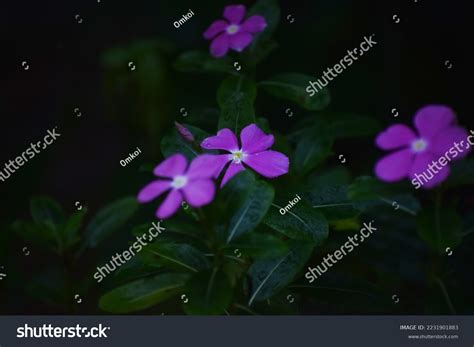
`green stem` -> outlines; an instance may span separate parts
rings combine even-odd
[[[441,254],[444,252],[443,247],[446,245],[441,245],[441,234],[440,217],[440,213],[442,201],[442,194],[441,190],[438,189],[436,192],[435,199],[435,227],[436,243],[438,246],[438,253]]]
[[[445,286],[441,279],[437,277],[435,277],[435,280],[439,286],[442,292],[450,311],[452,314],[456,315],[456,311],[453,305],[449,295]]]

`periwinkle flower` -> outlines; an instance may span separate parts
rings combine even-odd
[[[192,161],[188,169],[187,160],[183,155],[178,153],[169,157],[156,167],[153,172],[159,178],[145,186],[139,193],[137,198],[139,202],[144,203],[151,201],[167,191],[170,191],[167,196],[156,211],[156,216],[161,219],[168,218],[174,214],[180,206],[183,200],[193,207],[200,207],[210,203],[213,199],[215,194],[215,187],[212,178],[215,174],[216,168],[216,163],[212,155],[203,154],[197,157]]]
[[[414,121],[416,132],[404,124],[394,124],[377,136],[376,145],[382,150],[396,150],[377,162],[375,172],[378,178],[384,181],[393,182],[408,178],[412,179],[412,183],[426,172],[436,171],[424,177],[423,187],[431,188],[441,183],[448,177],[450,170],[448,165],[436,168],[439,170],[434,170],[437,161],[442,157],[449,158],[447,161],[460,159],[467,155],[469,150],[466,139],[468,135],[465,129],[456,125],[456,116],[451,108],[441,105],[429,105],[422,108],[415,114]]]
[[[219,130],[216,136],[208,137],[202,141],[201,147],[205,149],[217,149],[229,152],[230,154],[215,155],[216,173],[216,177],[228,163],[230,163],[222,180],[221,187],[227,183],[234,175],[241,171],[245,170],[246,166],[252,169],[261,175],[268,178],[272,178],[288,173],[289,161],[288,157],[277,151],[267,150],[273,145],[274,141],[273,135],[267,135],[255,124],[250,124],[243,129],[240,135],[241,145],[239,145],[237,138],[231,130],[226,128]]]
[[[221,57],[226,55],[229,49],[231,49],[240,52],[246,48],[251,42],[253,38],[253,34],[263,31],[267,24],[263,16],[257,15],[252,16],[248,18],[242,23],[246,13],[246,9],[244,5],[230,5],[224,8],[223,16],[225,20],[222,19],[214,21],[204,33],[203,35],[205,39],[212,40],[210,48],[210,53],[215,57]]]

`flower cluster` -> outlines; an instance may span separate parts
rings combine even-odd
[[[229,153],[216,155],[210,154],[202,154],[193,159],[189,166],[185,157],[178,153],[169,157],[156,167],[152,173],[159,178],[145,186],[138,194],[138,201],[142,203],[148,202],[169,191],[166,197],[156,212],[156,216],[161,219],[169,218],[177,211],[183,200],[193,207],[200,207],[208,204],[213,200],[215,193],[214,179],[218,178],[227,165],[227,168],[221,183],[221,187],[227,183],[233,176],[247,167],[252,169],[264,177],[273,178],[288,173],[289,161],[288,157],[277,151],[268,150],[274,143],[274,135],[266,135],[256,124],[250,124],[241,131],[240,138],[240,146],[234,133],[229,129],[222,129],[216,135],[204,139],[201,144],[202,149],[217,149],[226,151]],[[182,125],[180,131],[184,131]]]

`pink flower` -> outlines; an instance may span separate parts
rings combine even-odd
[[[398,181],[408,177],[414,182],[418,180],[425,187],[430,188],[439,184],[447,178],[450,171],[448,166],[441,166],[436,162],[442,157],[454,160],[463,158],[469,152],[468,135],[465,129],[456,125],[456,118],[454,113],[449,107],[440,105],[430,105],[424,107],[417,112],[414,118],[415,127],[417,132],[402,124],[396,124],[391,126],[386,130],[378,135],[376,139],[376,145],[382,150],[397,150],[381,159],[376,165],[375,172],[379,179],[389,182]],[[438,170],[434,170],[435,166]]]
[[[193,207],[199,207],[208,204],[213,200],[215,192],[215,187],[212,178],[215,174],[217,167],[212,155],[200,155],[193,160],[187,170],[187,162],[185,157],[181,154],[174,154],[166,159],[153,170],[154,174],[160,178],[150,183],[140,191],[137,198],[140,203],[146,203],[156,198],[165,192],[170,191],[156,212],[156,216],[161,219],[167,218],[175,213],[183,201],[187,201],[188,204]]]
[[[254,124],[250,124],[243,129],[240,135],[241,147],[234,133],[229,128],[222,129],[214,136],[204,139],[200,146],[206,149],[218,149],[230,152],[230,154],[215,155],[216,173],[217,177],[226,165],[230,163],[221,183],[221,187],[227,183],[234,175],[241,171],[245,170],[245,166],[248,166],[263,176],[269,178],[276,177],[288,173],[289,161],[288,157],[277,151],[267,150],[273,145],[274,141],[273,135],[267,135]]]
[[[229,49],[229,48],[239,52],[246,48],[251,42],[253,38],[253,34],[263,31],[267,24],[265,20],[262,16],[256,15],[250,17],[242,23],[246,10],[244,5],[230,5],[224,8],[223,17],[227,20],[217,20],[213,22],[203,35],[205,39],[212,40],[210,48],[210,53],[215,57],[221,57],[226,55]]]

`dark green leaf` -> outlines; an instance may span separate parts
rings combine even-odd
[[[127,222],[132,215],[138,210],[138,203],[134,197],[130,197],[128,198],[124,198],[114,202],[99,211],[86,228],[85,235],[87,247],[96,247],[101,242],[108,237]]]
[[[56,251],[58,251],[58,236],[56,232],[48,226],[43,224],[36,224],[32,222],[21,221],[17,221],[12,224],[12,230],[19,235],[27,242],[29,242],[40,247]]]
[[[305,201],[300,201],[287,212],[283,215],[280,213],[289,202],[280,202],[281,198],[278,203],[274,203],[266,216],[265,215],[264,223],[279,232],[293,239],[310,241],[316,245],[320,245],[328,236],[328,223],[324,216],[309,205]]]
[[[308,181],[307,188],[307,192],[306,196],[313,208],[314,208],[324,214],[327,219],[331,221],[352,218],[358,215],[361,212],[355,208],[354,203],[348,199],[347,195],[350,178],[348,171],[343,168],[335,168],[327,171],[321,174],[312,176]]]
[[[239,134],[241,129],[251,123],[255,123],[255,113],[253,105],[256,97],[256,86],[254,82],[241,75],[242,76],[233,76],[224,80],[220,86],[217,93],[217,100],[221,110],[221,115],[219,119],[219,129],[228,128],[232,130],[235,134]]]
[[[183,274],[166,273],[150,278],[144,278],[114,289],[101,297],[99,302],[99,306],[102,310],[113,313],[124,313],[142,310],[155,305],[177,294],[183,287],[189,275]]]
[[[159,264],[167,267],[171,269],[175,269],[181,271],[189,271],[196,272],[208,268],[210,264],[205,255],[195,248],[187,244],[167,243],[163,243],[159,240],[144,247],[144,252],[140,253],[140,257],[148,264]]]
[[[65,248],[68,248],[74,245],[80,239],[79,234],[79,229],[81,228],[84,217],[88,209],[82,209],[82,210],[74,212],[68,219],[65,224],[61,232]]]
[[[201,272],[193,276],[186,285],[185,293],[190,301],[182,305],[187,314],[196,315],[215,315],[222,314],[231,302],[232,298],[232,289],[226,274],[221,270],[214,268],[214,269]]]
[[[416,215],[421,208],[420,204],[416,198],[410,194],[400,194],[399,192],[404,190],[404,183],[394,184],[390,184],[384,183],[372,177],[366,176],[361,176],[356,179],[354,183],[349,186],[347,195],[350,200],[354,202],[354,206],[359,210],[364,212],[372,208],[382,205],[387,205],[396,208],[401,210],[412,215]]]
[[[266,234],[253,232],[244,235],[231,242],[226,248],[231,249],[233,253],[237,248],[243,255],[257,258],[273,258],[283,256],[288,252],[288,248],[284,242],[278,238],[270,234]]]
[[[375,118],[363,116],[355,114],[331,114],[324,115],[327,123],[326,127],[326,131],[336,139],[369,136],[375,134],[381,130],[381,123]]]
[[[300,139],[296,147],[293,164],[297,171],[305,174],[312,170],[325,160],[332,152],[333,141],[328,134],[316,133],[308,133],[303,136]]]
[[[326,88],[314,96],[311,96],[306,92],[306,88],[312,77],[303,74],[293,73],[286,74],[282,74],[275,76],[269,80],[265,80],[259,83],[262,88],[272,95],[276,97],[292,101],[307,110],[320,110],[326,107],[329,103],[330,99],[328,90]]]
[[[290,249],[288,253],[281,257],[264,260],[259,260],[253,263],[249,270],[249,274],[251,278],[252,286],[252,294],[249,301],[249,307],[255,301],[261,301],[269,298],[291,282],[297,274],[306,263],[311,255],[313,249],[313,245],[308,243],[292,241],[290,244]]]
[[[224,206],[228,206],[232,215],[229,220],[224,237],[227,243],[239,236],[252,230],[259,224],[267,212],[273,200],[274,194],[274,188],[267,183],[261,180],[257,180],[254,175],[247,171],[245,171],[232,178],[226,185],[222,191],[222,194],[227,201]]]
[[[447,180],[444,184],[447,187],[453,187],[463,185],[474,185],[474,158],[468,158],[470,159],[465,159],[457,162],[453,164],[450,175]]]
[[[178,70],[184,72],[194,72],[201,73],[210,72],[227,73],[234,74],[236,71],[233,66],[233,62],[229,57],[225,57],[217,59],[211,56],[208,52],[196,51],[188,51],[190,52],[185,52],[180,55],[174,64],[174,67]]]
[[[35,222],[39,224],[43,223],[55,229],[57,225],[62,224],[65,220],[64,212],[61,206],[54,200],[48,197],[35,197],[31,199],[30,206],[31,214]]]
[[[460,244],[462,237],[462,232],[463,228],[461,219],[453,207],[444,207],[437,212],[434,208],[423,209],[417,216],[417,227],[420,238],[424,240],[432,250],[436,252],[440,255],[445,254],[447,247],[453,248]]]

